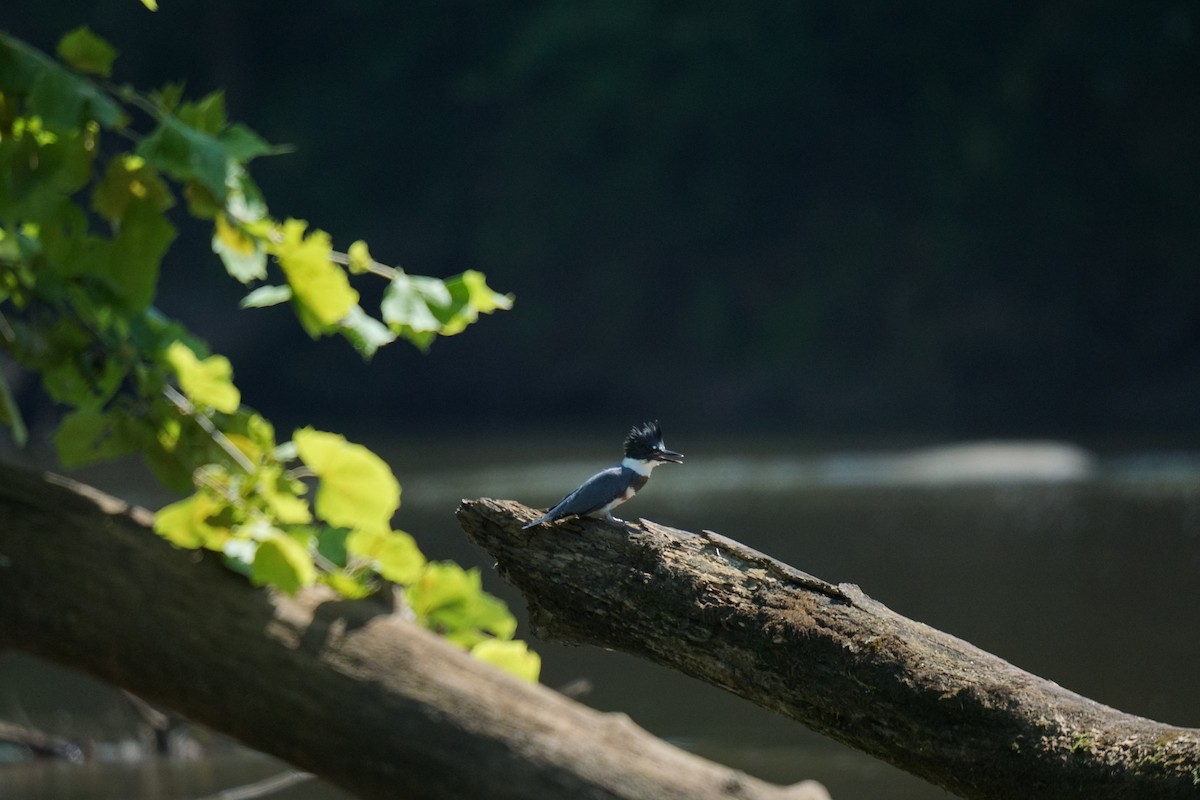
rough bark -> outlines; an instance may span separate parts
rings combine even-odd
[[[966,642],[895,613],[850,584],[830,584],[712,532],[696,534],[641,521],[621,528],[591,518],[521,530],[538,512],[516,503],[483,499],[463,502],[457,515],[468,536],[495,557],[500,573],[525,594],[536,633],[543,638],[577,644],[592,644],[633,653],[724,688],[968,798],[1200,798],[1200,730],[1174,727],[1117,711],[1026,672]]]
[[[366,798],[726,798],[774,800],[823,797],[820,786],[776,787],[686,753],[647,734],[622,715],[600,714],[543,687],[524,684],[478,662],[405,619],[402,611],[381,600],[345,602],[315,591],[293,599],[254,589],[209,554],[176,549],[147,529],[150,514],[64,480],[0,467],[0,647],[18,648],[83,671],[228,734]]]

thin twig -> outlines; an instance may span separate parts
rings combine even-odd
[[[291,786],[315,778],[312,773],[290,770],[259,781],[219,792],[199,799],[202,800],[249,800],[267,795],[282,790]]]
[[[383,264],[376,261],[372,260],[365,265],[365,269],[369,272],[384,278],[390,281],[403,274],[403,270]],[[348,254],[337,251],[332,251],[329,257],[332,262],[346,266],[350,266],[351,260]]]
[[[210,436],[246,473],[251,474],[255,471],[255,465],[250,460],[224,433],[220,431],[206,415],[198,411],[188,398],[171,386],[167,385],[163,390],[165,396],[184,414],[193,418]]]

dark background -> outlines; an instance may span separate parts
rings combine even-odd
[[[343,340],[309,342],[285,308],[236,312],[241,287],[223,274],[199,230],[177,243],[166,264],[160,304],[232,358],[246,400],[280,422],[387,424],[392,430],[586,424],[602,418],[617,431],[647,415],[670,420],[670,429],[842,432],[918,431],[933,435],[1194,435],[1200,428],[1195,396],[1200,383],[1200,4],[1036,2],[695,3],[624,0],[508,3],[357,0],[318,4],[163,0],[156,14],[132,0],[10,3],[4,25],[48,52],[63,32],[84,21],[121,50],[114,77],[145,89],[185,79],[192,97],[225,86],[231,116],[297,151],[253,165],[275,217],[299,216],[330,231],[340,249],[363,237],[380,260],[434,276],[480,268],[495,288],[515,293],[517,306],[422,354],[397,343],[363,366]]]

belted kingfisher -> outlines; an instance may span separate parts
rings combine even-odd
[[[613,516],[610,509],[628,500],[646,484],[653,469],[664,462],[682,463],[683,454],[665,449],[661,429],[657,420],[632,427],[624,442],[624,457],[621,462],[594,475],[548,510],[543,516],[523,526],[528,528],[570,516],[584,516],[601,510],[608,521],[618,523],[624,522]]]

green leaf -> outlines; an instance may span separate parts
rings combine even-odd
[[[306,524],[312,521],[312,517],[307,500],[299,496],[292,490],[291,481],[282,476],[282,467],[277,465],[263,468],[261,477],[256,485],[258,495],[279,524],[288,525]],[[298,485],[303,489],[303,484]]]
[[[275,521],[283,525],[304,525],[312,522],[312,513],[308,508],[308,501],[291,491],[287,480],[280,475],[282,468],[277,467],[263,469],[263,477],[258,482],[258,497],[262,499],[268,511],[275,515]]]
[[[230,275],[244,284],[252,281],[266,278],[266,267],[267,257],[265,249],[260,241],[246,233],[230,221],[225,213],[216,213],[212,243],[212,249],[221,259]]]
[[[175,372],[184,393],[197,407],[211,408],[224,413],[234,413],[240,405],[240,393],[231,381],[232,369],[227,357],[216,355],[200,360],[189,347],[181,342],[174,342],[167,348],[166,357]]]
[[[347,542],[351,533],[348,529],[323,527],[316,532],[316,540],[317,552],[328,561],[338,567],[345,567],[349,562],[349,552],[347,548]]]
[[[64,467],[71,468],[107,459],[120,457],[135,452],[139,449],[138,442],[112,413],[88,408],[82,408],[71,412],[65,416],[53,436],[59,459]]]
[[[157,169],[183,183],[194,181],[210,192],[218,202],[223,202],[228,190],[226,180],[229,167],[230,157],[222,144],[215,136],[188,126],[172,115],[161,119],[157,128],[138,145],[136,152]]]
[[[235,123],[222,131],[218,136],[228,155],[243,164],[257,157],[288,152],[290,148],[283,146],[273,146],[251,129],[241,123]]]
[[[446,319],[441,335],[455,335],[477,320],[480,313],[490,314],[497,310],[507,310],[512,308],[513,297],[495,292],[487,286],[485,276],[478,271],[468,270],[461,274],[447,279],[446,284],[453,299],[449,309],[450,317]]]
[[[148,167],[141,157],[129,154],[122,154],[109,160],[103,179],[96,185],[92,195],[92,208],[111,222],[120,222],[125,216],[131,203],[145,197],[160,211],[165,211],[173,206],[174,198],[166,184],[154,170]]]
[[[398,584],[409,585],[418,579],[426,563],[425,559],[412,536],[402,531],[358,530],[350,533],[344,542],[347,554],[367,560],[383,578]]]
[[[432,309],[448,306],[453,300],[443,281],[437,279],[400,273],[386,287],[381,305],[381,311],[384,321],[397,330],[436,333],[442,329],[442,322]]]
[[[94,119],[106,128],[121,127],[127,119],[120,105],[90,81],[72,73],[39,51],[0,32],[0,90],[28,93],[26,110],[30,116],[40,117],[51,128],[57,130],[72,130],[88,119]]]
[[[540,655],[530,650],[525,642],[517,640],[503,640],[491,638],[482,641],[471,648],[471,654],[474,658],[497,667],[528,683],[537,683],[541,665]]]
[[[176,112],[179,122],[188,127],[205,134],[218,135],[227,124],[227,119],[224,95],[223,91],[217,90],[198,100],[183,103]]]
[[[357,303],[349,311],[339,324],[343,334],[351,343],[364,360],[369,360],[379,348],[394,341],[396,336],[387,326],[367,314]]]
[[[497,310],[510,310],[513,306],[513,295],[496,292],[487,286],[485,274],[474,270],[467,270],[458,277],[467,291],[470,306],[479,313],[485,313],[489,314]],[[454,279],[450,279],[446,283],[451,286],[451,292],[454,293],[453,283]]]
[[[0,372],[0,422],[8,426],[12,433],[13,439],[18,447],[23,447],[27,440],[27,431],[19,409],[11,392],[9,385],[2,372]]]
[[[286,285],[264,285],[252,291],[242,298],[239,304],[239,308],[256,308],[273,306],[290,300],[293,295],[291,287]]]
[[[316,230],[305,236],[306,222],[290,219],[281,226],[282,241],[273,245],[272,249],[293,291],[295,299],[307,309],[323,327],[331,328],[358,303],[359,295],[350,285],[346,272],[330,260],[332,249],[329,235],[323,231]]]
[[[436,335],[448,336],[458,333],[477,320],[479,314],[512,308],[512,296],[497,293],[488,288],[483,273],[468,271],[444,281],[429,277],[398,274],[385,290],[381,311],[384,320],[395,332],[411,341],[424,351]]]
[[[374,592],[376,587],[368,576],[361,576],[342,570],[338,570],[326,573],[322,577],[323,582],[348,599],[360,599],[368,596]]]
[[[107,42],[93,33],[88,26],[84,25],[66,34],[59,42],[56,52],[61,59],[77,70],[106,77],[110,77],[112,64],[118,54],[116,50]]]
[[[251,581],[258,586],[270,586],[292,595],[301,588],[312,585],[317,580],[317,571],[310,553],[300,542],[280,532],[275,535],[260,542],[255,554],[251,569]]]
[[[149,10],[153,12],[158,10],[157,0],[141,0],[144,6]]]
[[[120,223],[120,229],[107,251],[107,258],[101,266],[102,272],[110,281],[113,287],[123,299],[128,309],[135,312],[147,309],[156,294],[160,263],[177,232],[151,198],[139,198],[130,202]]]
[[[163,507],[155,515],[154,528],[157,533],[178,546],[190,549],[205,547],[220,551],[230,536],[229,528],[212,524],[212,518],[224,511],[225,505],[208,492],[201,491],[184,499]]]
[[[478,569],[465,570],[454,562],[431,562],[426,565],[417,581],[408,587],[407,596],[415,614],[426,626],[441,631],[451,642],[470,648],[490,635],[506,639],[511,638],[516,628],[516,621],[503,602],[482,590]]]
[[[333,526],[367,530],[384,530],[390,528],[390,520],[400,504],[400,485],[385,462],[365,447],[347,442],[343,436],[319,431],[306,427],[295,432],[293,437],[300,459],[321,479],[314,506],[317,515]]]

